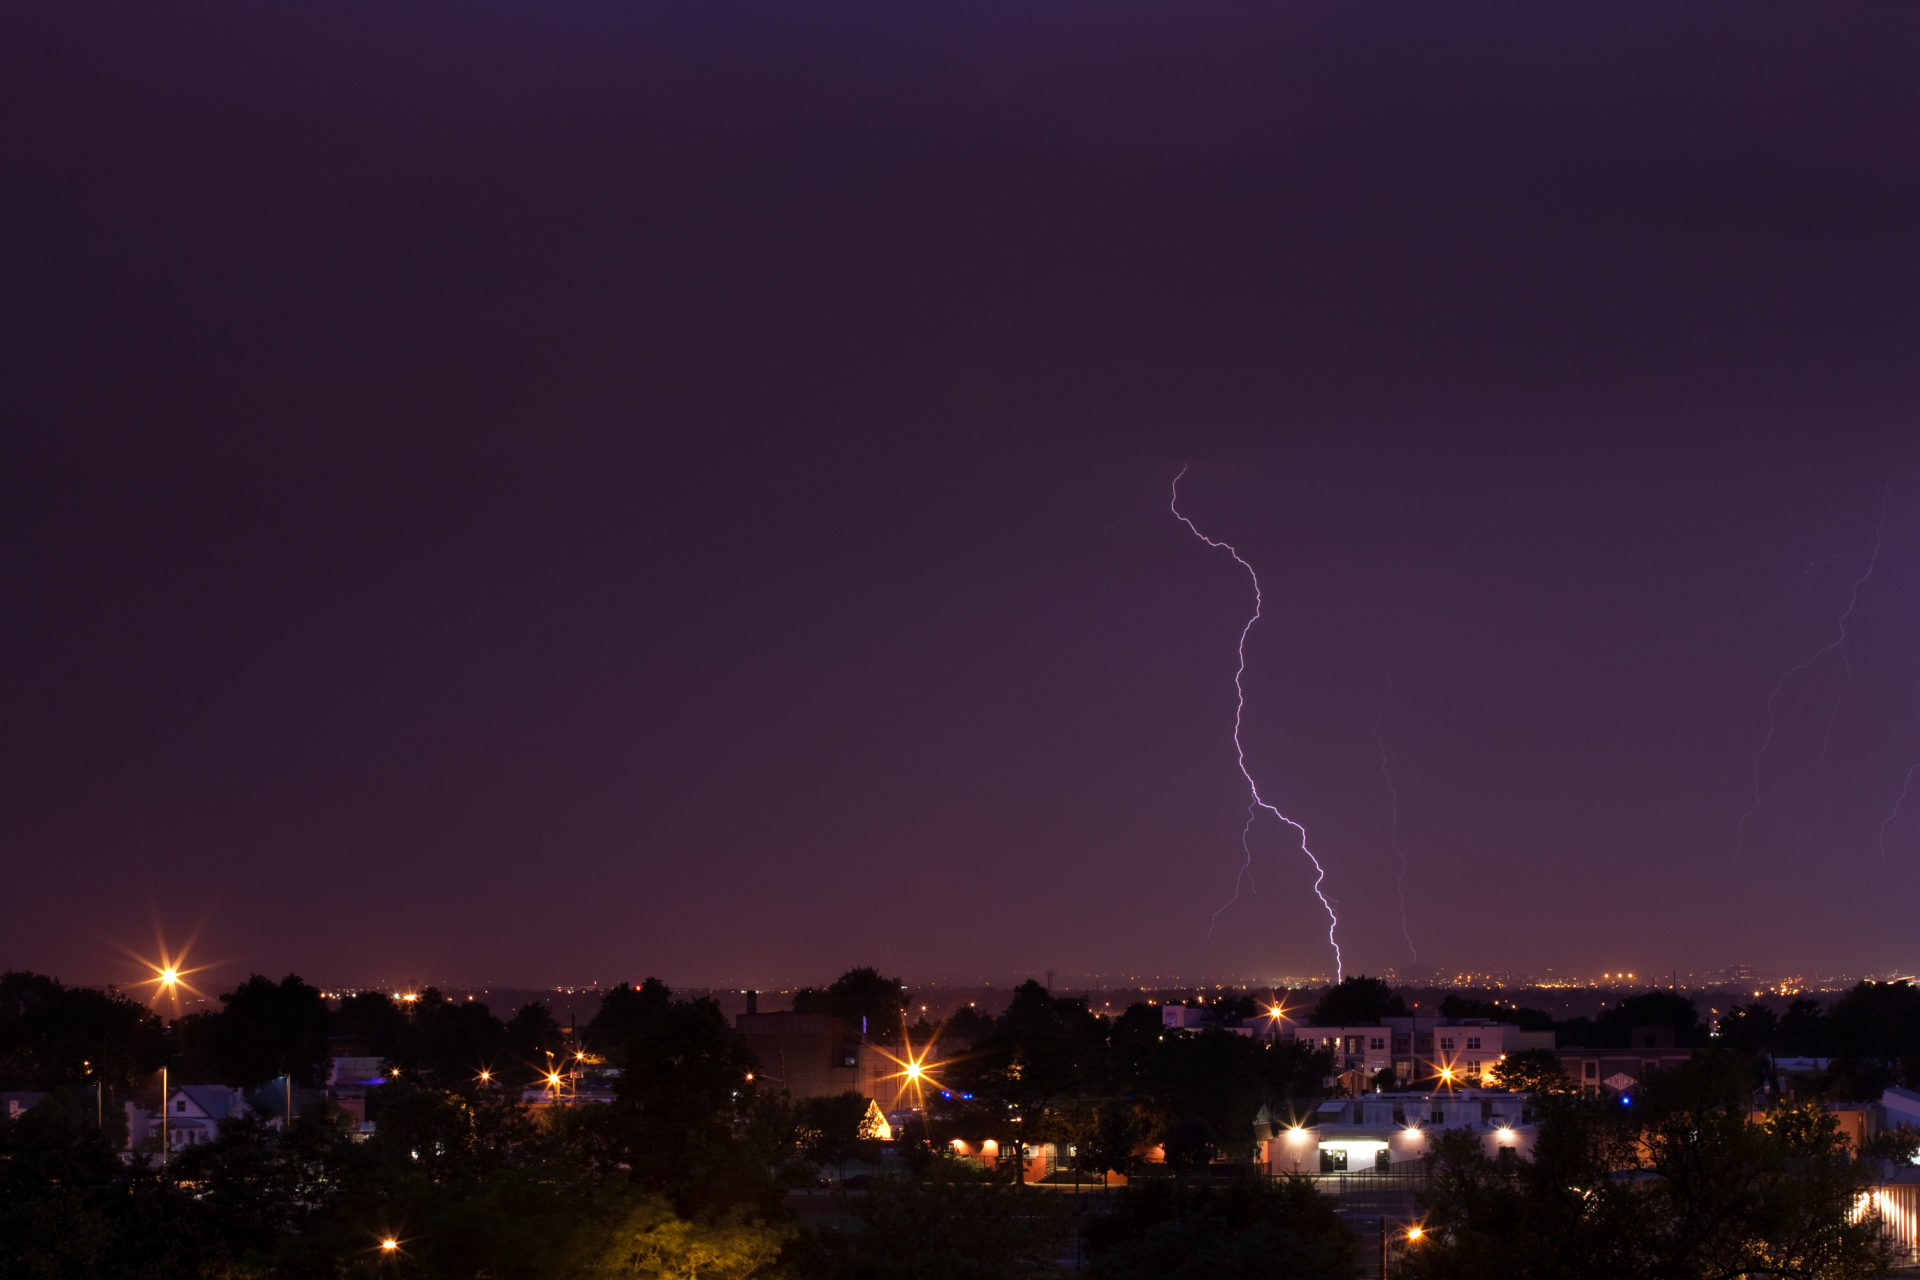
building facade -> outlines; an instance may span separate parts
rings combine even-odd
[[[1490,1156],[1509,1152],[1516,1158],[1531,1158],[1538,1131],[1531,1118],[1530,1095],[1463,1090],[1455,1092],[1386,1092],[1324,1102],[1310,1115],[1297,1120],[1264,1112],[1255,1121],[1263,1162],[1272,1174],[1389,1172],[1394,1166],[1415,1164],[1432,1152],[1434,1139],[1449,1131],[1474,1133]]]

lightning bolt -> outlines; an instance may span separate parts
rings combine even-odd
[[[1846,624],[1856,604],[1861,586],[1873,573],[1881,547],[1892,477],[1890,473],[1883,491],[1878,520],[1875,527],[1873,546],[1865,572],[1855,581],[1849,605],[1840,617],[1834,650],[1843,665],[1843,681],[1831,707],[1823,738],[1820,760],[1823,768],[1827,770],[1830,788],[1832,772],[1828,762],[1831,739],[1838,716],[1851,682],[1852,668],[1845,647],[1847,636]]]
[[[1236,879],[1234,900],[1238,901],[1240,884],[1249,877],[1251,858],[1248,837],[1259,810],[1265,810],[1298,834],[1301,848],[1316,872],[1312,890],[1329,916],[1328,940],[1335,956],[1337,982],[1343,979],[1343,959],[1337,937],[1338,920],[1336,910],[1323,891],[1325,868],[1310,847],[1306,827],[1263,798],[1247,764],[1241,737],[1245,705],[1243,679],[1246,668],[1245,646],[1248,636],[1263,614],[1263,595],[1256,571],[1231,544],[1207,536],[1178,508],[1178,483],[1188,470],[1184,465],[1171,484],[1170,510],[1174,516],[1208,547],[1226,551],[1247,573],[1254,588],[1254,608],[1241,631],[1237,647],[1238,664],[1234,677],[1236,696],[1233,739],[1239,769],[1247,784],[1250,798],[1249,817],[1242,833],[1246,859]],[[1216,921],[1220,912],[1213,913]]]
[[[1373,733],[1379,753],[1381,772],[1389,794],[1390,830],[1391,847],[1399,862],[1399,873],[1396,879],[1396,890],[1403,935],[1413,960],[1417,965],[1418,953],[1411,936],[1407,918],[1404,883],[1408,870],[1408,864],[1398,838],[1398,795],[1391,768],[1382,728],[1391,706],[1393,682],[1390,670],[1382,703],[1373,723]]]
[[[1872,551],[1865,568],[1852,584],[1848,603],[1837,620],[1835,638],[1781,675],[1767,699],[1767,731],[1753,763],[1753,795],[1751,803],[1736,825],[1736,847],[1733,860],[1737,862],[1743,851],[1745,826],[1762,806],[1761,764],[1775,737],[1777,723],[1776,704],[1780,693],[1794,677],[1807,671],[1829,654],[1839,652],[1849,683],[1852,669],[1844,653],[1848,622],[1857,605],[1861,589],[1874,572],[1881,547],[1891,480],[1890,474],[1883,495]],[[1827,748],[1847,685],[1843,683],[1840,693],[1831,708],[1821,755],[1823,767],[1827,758]]]
[[[1894,806],[1880,826],[1879,833],[1879,848],[1883,868],[1887,860],[1887,832],[1898,816],[1912,789],[1916,773],[1920,773],[1920,763],[1915,763],[1907,772],[1902,791]]]

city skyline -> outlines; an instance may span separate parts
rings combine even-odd
[[[1823,26],[1746,13],[1731,45],[1721,19],[1648,5],[1477,22],[1405,5],[1184,17],[1123,5],[1099,42],[1064,18],[1000,12],[513,13],[443,34],[415,12],[176,14],[33,4],[33,56],[3,52],[15,190],[0,240],[14,294],[0,651],[10,683],[0,770],[0,965],[101,981],[158,931],[225,965],[346,986],[389,975],[720,982],[771,974],[1335,973],[1326,916],[1337,908],[1345,971],[1704,971],[1732,960],[1813,975],[1920,969],[1905,908],[1920,879],[1920,307],[1920,89],[1908,66],[1915,16],[1890,9]],[[1246,808],[1255,796],[1311,831],[1329,910],[1289,829]]]

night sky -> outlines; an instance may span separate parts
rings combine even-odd
[[[1405,965],[1381,743],[1397,783],[1409,926],[1422,962],[1445,967],[1911,969],[1920,874],[1920,793],[1880,837],[1920,738],[1920,8],[1520,4],[101,4],[16,0],[0,19],[5,456],[0,468],[0,963],[91,981],[140,977],[115,949],[200,932],[196,957],[322,981],[789,983],[869,962],[919,981],[1035,972],[1274,976],[1332,969],[1307,864],[1274,821],[1254,828],[1256,892],[1207,925],[1233,891],[1247,796],[1232,755],[1234,642],[1253,602],[1247,576],[1166,509],[1180,467],[1183,510],[1259,568],[1268,611],[1248,642],[1246,749],[1264,792],[1313,832],[1353,973]],[[1736,847],[1775,681],[1829,643],[1876,545],[1845,644],[1782,687],[1757,810]]]

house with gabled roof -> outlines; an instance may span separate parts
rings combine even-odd
[[[213,1141],[218,1137],[221,1126],[227,1121],[248,1113],[249,1106],[241,1090],[224,1086],[187,1085],[173,1088],[167,1100],[165,1127],[169,1149],[176,1150]]]

